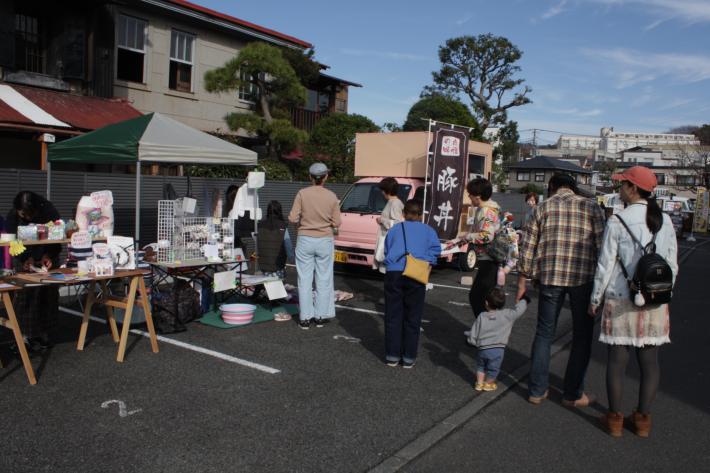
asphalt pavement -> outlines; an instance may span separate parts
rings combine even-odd
[[[661,380],[659,392],[653,407],[653,427],[649,439],[641,439],[626,427],[621,439],[610,438],[599,426],[598,417],[606,412],[605,378],[606,348],[600,343],[594,343],[593,359],[587,377],[586,390],[599,396],[598,402],[586,409],[570,409],[560,405],[562,380],[569,351],[563,350],[553,358],[551,372],[552,398],[538,407],[527,403],[525,383],[518,384],[452,434],[403,468],[406,472],[489,471],[600,472],[669,472],[710,471],[710,452],[705,431],[710,425],[710,372],[707,364],[710,359],[710,345],[706,339],[710,329],[710,310],[707,297],[710,262],[710,240],[699,240],[700,247],[689,253],[686,242],[680,252],[684,255],[671,308],[671,343],[660,350]],[[636,404],[638,389],[638,370],[633,356],[627,371],[627,381],[624,387],[625,414],[629,415]]]
[[[515,381],[524,377],[535,324],[535,305],[515,324],[503,370],[511,391],[481,394],[472,389],[475,350],[465,344],[463,333],[473,322],[466,291],[458,282],[463,274],[451,268],[438,268],[432,275],[435,286],[427,295],[419,357],[415,369],[388,368],[384,363],[382,277],[367,271],[337,272],[335,288],[353,293],[355,298],[338,304],[336,320],[322,328],[301,331],[294,322],[270,322],[225,331],[193,323],[185,333],[166,336],[157,355],[150,352],[148,339],[132,334],[125,363],[115,362],[115,347],[104,324],[91,322],[87,346],[82,353],[74,350],[80,319],[62,312],[55,347],[44,356],[32,358],[39,384],[30,387],[19,363],[0,344],[0,354],[6,367],[0,370],[0,428],[5,434],[0,457],[0,472],[73,472],[168,471],[172,472],[291,471],[317,472],[364,471],[394,463],[410,471],[462,471],[477,467],[496,470],[522,468],[533,471],[573,465],[581,452],[591,452],[583,467],[610,448],[624,458],[626,443],[611,444],[588,419],[561,407],[554,399],[535,410],[528,405]],[[665,457],[676,459],[700,444],[702,422],[707,423],[708,404],[703,392],[702,360],[707,360],[707,344],[698,345],[708,323],[703,320],[702,279],[697,277],[710,260],[709,245],[696,251],[683,267],[672,314],[684,313],[687,341],[681,341],[684,324],[673,318],[673,343],[662,355],[664,365],[676,366],[672,375],[666,370],[658,403],[658,422],[676,426],[670,438],[684,445]],[[603,367],[592,367],[589,387],[603,394]],[[560,320],[558,346],[563,347],[570,324],[566,307]],[[659,429],[646,444],[670,439]],[[565,449],[575,433],[598,444],[577,441]],[[419,452],[404,462],[399,456],[403,450]],[[691,436],[676,424],[682,419],[695,433]],[[557,371],[564,356],[560,353],[553,362]],[[604,363],[597,346],[595,363]],[[695,347],[695,359],[683,351]],[[513,292],[514,277],[507,288]]]

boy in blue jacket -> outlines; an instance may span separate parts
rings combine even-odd
[[[441,251],[441,245],[436,233],[429,225],[421,223],[422,207],[418,200],[408,200],[403,209],[405,221],[394,226],[388,231],[385,241],[385,257],[384,262],[386,269],[384,281],[385,301],[385,340],[386,362],[388,366],[396,367],[401,361],[404,368],[413,368],[416,358],[426,289],[425,285],[402,275],[405,265],[407,252],[418,259],[426,260],[434,266]]]

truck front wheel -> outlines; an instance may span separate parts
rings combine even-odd
[[[470,272],[474,269],[476,261],[476,255],[474,249],[470,246],[467,252],[458,254],[457,259],[457,265],[460,271],[465,271]]]

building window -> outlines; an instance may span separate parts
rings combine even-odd
[[[240,71],[240,80],[249,83],[239,88],[238,95],[239,100],[250,103],[256,103],[259,99],[260,95],[258,86],[252,80],[245,71]],[[261,73],[260,76],[264,76]]]
[[[347,101],[343,99],[336,99],[335,104],[335,108],[337,112],[347,113]]]
[[[118,15],[117,44],[117,79],[135,82],[144,82],[145,40],[147,25],[147,21],[124,15]]]
[[[192,92],[193,54],[195,36],[190,34],[175,30],[172,30],[171,35],[170,63],[169,78],[169,89],[185,92]]]
[[[691,175],[677,175],[676,178],[676,185],[692,186],[696,184],[695,180],[695,176]]]
[[[543,172],[535,172],[535,179],[534,177],[535,182],[544,182],[545,180],[545,173]]]
[[[529,181],[530,179],[530,173],[528,172],[518,172],[517,175],[517,181]]]
[[[655,173],[655,175],[657,179],[657,184],[660,185],[664,185],[665,183],[665,174],[659,173]]]
[[[16,65],[17,69],[38,73],[45,73],[45,61],[44,48],[42,42],[43,33],[41,22],[37,17],[21,14],[15,14],[15,41]]]

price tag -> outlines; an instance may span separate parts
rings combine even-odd
[[[94,206],[97,208],[101,208],[111,206],[113,205],[113,198],[111,190],[105,190],[103,191],[97,191],[90,194],[90,197]]]
[[[109,246],[105,243],[96,243],[92,245],[93,252],[95,257],[100,259],[103,258],[110,258],[110,251]]]
[[[90,248],[92,244],[91,235],[86,231],[78,231],[73,233],[71,237],[71,248],[83,249]]]

